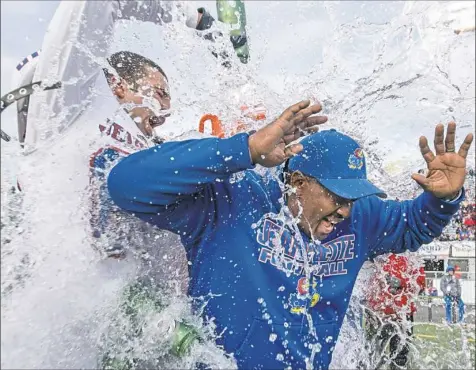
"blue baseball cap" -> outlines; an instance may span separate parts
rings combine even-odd
[[[333,193],[343,198],[353,200],[372,195],[376,195],[383,198],[387,197],[386,193],[374,185],[367,179],[365,155],[363,151],[354,139],[337,131],[334,129],[321,131],[308,136],[301,141],[303,148],[302,152],[290,159],[288,165],[288,171],[299,171],[308,176],[314,178],[327,189]]]

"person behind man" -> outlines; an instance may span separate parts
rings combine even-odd
[[[417,310],[415,302],[418,295],[425,291],[425,273],[423,267],[415,268],[406,256],[391,254],[382,264],[376,262],[376,270],[369,282],[366,293],[366,298],[368,305],[366,312],[367,333],[370,342],[378,341],[385,344],[389,341],[390,349],[390,359],[383,357],[378,361],[389,361],[391,370],[407,366],[410,349],[409,342],[413,332],[412,324],[414,320],[414,315]],[[384,353],[374,353],[380,357]]]
[[[109,198],[106,185],[105,177],[112,164],[119,158],[127,155],[134,151],[152,146],[164,140],[157,136],[155,129],[164,123],[168,115],[160,113],[171,108],[171,98],[167,76],[160,66],[151,60],[138,54],[126,51],[122,51],[113,54],[108,58],[108,62],[118,77],[105,68],[104,72],[109,86],[121,107],[111,119],[97,125],[98,138],[102,137],[98,144],[100,148],[94,151],[90,158],[90,222],[93,239],[93,246],[99,251],[110,257],[124,257],[128,245],[147,245],[146,236],[151,231],[144,222],[133,222],[134,226],[118,227],[116,220],[123,212],[116,209]],[[143,104],[144,100],[148,100],[148,105]],[[167,233],[161,232],[163,238]]]
[[[358,272],[368,258],[391,252],[414,251],[440,234],[458,208],[464,196],[463,186],[467,154],[473,140],[472,133],[467,136],[458,153],[454,152],[456,123],[449,123],[445,141],[443,124],[437,125],[435,131],[436,156],[430,149],[426,138],[420,138],[420,148],[429,170],[428,176],[411,175],[426,191],[414,200],[400,202],[379,200],[386,194],[367,180],[364,152],[353,139],[332,129],[310,135],[296,143],[298,139],[327,121],[326,117],[313,115],[321,111],[321,105],[303,101],[288,108],[276,120],[252,134],[240,133],[228,139],[211,138],[167,143],[129,155],[113,167],[108,177],[109,193],[116,204],[141,219],[180,235],[188,257],[190,278],[189,293],[205,320],[212,320],[218,334],[215,342],[234,355],[239,368],[328,368]],[[263,177],[251,169],[258,165],[270,168],[282,165],[284,184],[280,183],[269,174]]]
[[[453,311],[452,307],[454,302],[456,302],[458,306],[458,322],[462,322],[464,315],[464,305],[463,301],[461,297],[461,285],[460,280],[456,278],[455,273],[455,269],[453,266],[449,265],[446,270],[447,274],[443,276],[440,282],[440,290],[442,291],[445,303],[446,311],[446,320],[448,324],[453,324],[452,314],[457,315]]]
[[[90,219],[92,240],[99,250],[107,255],[122,255],[124,242],[139,236],[141,227],[133,227],[137,235],[111,228],[113,216],[105,187],[101,182],[108,165],[120,155],[126,155],[135,150],[150,147],[165,139],[156,133],[165,122],[171,101],[168,77],[157,63],[141,55],[127,51],[123,51],[108,55],[115,24],[120,20],[129,19],[151,22],[159,25],[172,21],[172,15],[182,16],[187,26],[197,29],[202,36],[212,39],[205,31],[211,29],[214,19],[205,9],[171,2],[153,1],[131,2],[115,1],[61,1],[48,28],[40,53],[34,53],[18,65],[17,86],[23,86],[40,80],[46,86],[61,81],[61,88],[36,93],[18,101],[18,137],[26,155],[21,160],[19,174],[19,188],[27,191],[37,191],[41,188],[55,189],[59,197],[69,197],[86,187],[88,163],[90,168],[90,181],[95,183],[85,197],[90,197],[92,215]],[[61,172],[64,176],[60,179],[52,175],[53,183],[46,184],[49,177],[38,177],[38,168],[47,173]],[[45,144],[52,144],[59,136],[69,150],[55,151]],[[79,137],[87,148],[81,149],[74,143]],[[81,165],[85,170],[82,177],[77,170]],[[49,168],[49,163],[54,163],[55,168]],[[59,153],[62,159],[53,159]],[[36,208],[41,204],[34,200]],[[77,205],[71,209],[84,208]]]

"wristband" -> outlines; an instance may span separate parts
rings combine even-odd
[[[458,193],[454,198],[450,199],[442,199],[447,202],[452,203],[456,201],[461,197],[463,191],[461,188]]]

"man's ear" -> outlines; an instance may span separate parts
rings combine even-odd
[[[304,175],[299,171],[295,171],[290,174],[290,178],[289,183],[292,188],[301,189],[308,181],[307,177]]]

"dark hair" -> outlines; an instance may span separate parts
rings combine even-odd
[[[116,73],[130,85],[136,87],[137,85],[137,81],[146,75],[146,67],[150,67],[159,71],[165,78],[168,82],[168,79],[165,73],[161,67],[151,60],[138,54],[127,51],[120,51],[113,54],[107,59],[112,68],[116,71]],[[107,68],[103,68],[104,72],[109,84],[113,75]]]

